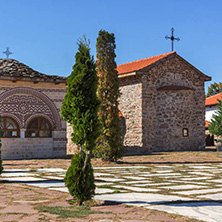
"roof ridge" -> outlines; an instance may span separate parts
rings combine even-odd
[[[161,54],[149,57],[141,59],[136,60],[129,62],[118,65],[119,66],[120,66],[133,63],[140,61],[141,61],[154,58],[155,57],[160,57],[164,55],[166,56],[172,54],[176,53],[176,51],[172,51],[170,52]]]

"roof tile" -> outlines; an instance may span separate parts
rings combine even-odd
[[[221,93],[214,95],[210,97],[206,98],[205,102],[205,106],[217,105],[216,104],[218,103],[217,99],[222,100],[222,93]]]
[[[210,121],[205,120],[205,127],[208,127],[210,125]]]
[[[54,75],[48,75],[40,73],[36,71],[24,64],[13,59],[0,59],[0,77],[17,77],[26,78],[37,79],[35,78],[46,80],[56,81],[60,81],[65,82],[66,80],[66,78],[65,77],[61,77]]]

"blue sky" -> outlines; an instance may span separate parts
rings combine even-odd
[[[74,57],[77,50],[77,40],[85,34],[91,41],[91,54],[95,56],[96,52],[95,46],[98,33],[100,29],[104,29],[115,34],[117,47],[116,52],[117,56],[116,60],[117,64],[120,64],[164,53],[171,51],[171,44],[170,40],[165,40],[165,36],[171,34],[171,28],[174,27],[175,31],[175,37],[180,37],[180,41],[175,43],[175,49],[177,53],[204,73],[212,77],[212,82],[207,82],[206,87],[213,82],[222,82],[222,12],[222,0],[214,0],[132,0],[62,0],[0,0],[0,14],[1,20],[0,24],[1,28],[0,37],[0,59],[6,56],[2,53],[8,46],[13,53],[10,57],[24,63],[37,71],[47,74],[67,76],[71,73],[74,62]]]

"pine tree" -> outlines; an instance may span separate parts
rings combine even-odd
[[[99,110],[99,119],[101,126],[101,130],[100,135],[97,141],[97,145],[94,151],[95,156],[102,158],[102,160],[107,161],[117,161],[122,155],[123,151],[121,135],[121,131],[119,115],[118,103],[118,99],[120,95],[119,86],[118,74],[116,70],[115,53],[115,49],[116,47],[114,34],[103,30],[99,30],[99,35],[97,39],[97,62],[96,60],[97,68],[97,74],[99,79],[98,90],[98,96],[101,103]]]
[[[2,164],[1,151],[1,139],[0,142],[0,176],[2,173],[3,169]],[[0,135],[1,133],[1,127],[0,129]],[[0,118],[0,123],[1,121],[1,116]]]
[[[211,120],[211,122],[208,128],[209,128],[209,132],[214,135],[216,135],[222,137],[222,101],[220,100],[218,100],[217,109],[216,114],[214,114]]]
[[[96,73],[96,66],[92,56],[90,54],[89,42],[88,42],[85,37],[78,42],[78,51],[75,56],[75,65],[73,66],[73,70],[67,81],[67,92],[61,108],[61,116],[73,127],[72,140],[80,149],[80,153],[76,156],[73,157],[71,164],[66,174],[65,183],[69,190],[70,194],[75,196],[79,202],[81,205],[83,201],[91,199],[95,192],[94,178],[90,160],[89,152],[93,150],[96,144],[96,140],[99,134],[98,129],[99,126],[98,121],[98,111],[99,101],[96,94],[98,81]]]

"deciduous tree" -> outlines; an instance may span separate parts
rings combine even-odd
[[[208,91],[206,97],[209,97],[217,94],[222,92],[222,82],[217,83],[215,82],[208,87]]]

